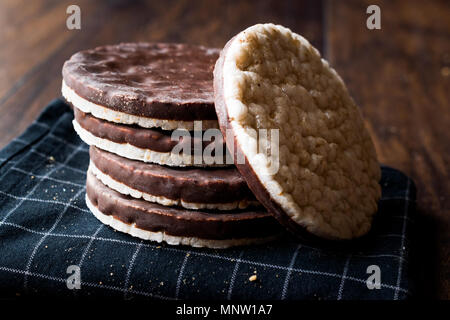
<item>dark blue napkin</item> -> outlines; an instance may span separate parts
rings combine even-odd
[[[366,239],[349,248],[324,248],[300,243],[288,235],[271,244],[222,250],[199,249],[147,242],[116,231],[100,223],[87,209],[84,200],[86,171],[89,161],[88,146],[79,139],[72,128],[73,112],[62,100],[54,100],[22,135],[0,151],[0,297],[26,296],[85,297],[118,297],[128,299],[381,299],[406,299],[414,294],[412,278],[409,271],[411,226],[415,212],[415,188],[413,182],[399,171],[386,167],[382,168],[382,197],[372,231]],[[76,279],[80,279],[80,289],[74,289]],[[377,278],[380,282],[379,290],[375,287]],[[256,275],[256,281],[248,280],[252,275]]]

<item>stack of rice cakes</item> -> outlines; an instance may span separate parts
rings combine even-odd
[[[73,107],[75,116],[73,123],[75,129],[83,141],[90,145],[90,164],[87,175],[86,190],[86,204],[99,220],[115,229],[143,239],[199,247],[221,248],[265,242],[274,239],[281,231],[279,224],[257,201],[234,165],[226,163],[225,155],[204,161],[202,152],[210,143],[221,144],[226,151],[223,141],[203,141],[201,131],[219,127],[214,106],[213,69],[220,50],[183,44],[122,43],[117,45],[105,46],[76,53],[64,64],[63,73],[62,94]],[[178,131],[178,139],[174,139],[174,130]],[[197,154],[200,145],[200,160]]]

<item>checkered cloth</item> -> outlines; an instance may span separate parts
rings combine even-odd
[[[73,112],[62,100],[54,100],[23,134],[0,151],[0,297],[26,296],[111,297],[159,299],[405,299],[413,294],[408,265],[410,254],[410,230],[414,216],[415,188],[413,182],[399,171],[386,167],[382,168],[382,197],[371,234],[364,242],[351,248],[325,249],[300,243],[289,236],[271,244],[222,250],[200,249],[147,242],[116,231],[102,224],[90,213],[84,202],[86,171],[89,161],[88,146],[79,139],[72,128]],[[71,264],[80,267],[81,289],[68,289],[67,280],[72,275]],[[374,272],[368,266],[379,266],[381,284],[380,289],[368,289],[367,280]],[[253,275],[257,275],[255,282],[248,279]]]

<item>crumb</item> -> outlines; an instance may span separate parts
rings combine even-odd
[[[257,280],[257,275],[253,274],[255,275],[253,275],[249,277],[249,281],[251,281],[252,282]]]
[[[48,159],[50,160],[48,161],[54,162],[55,160],[56,159],[52,156],[51,155]]]

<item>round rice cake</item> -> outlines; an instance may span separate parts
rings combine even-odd
[[[201,167],[212,166],[227,166],[227,158],[225,145],[219,130],[217,129],[220,139],[216,141],[203,141],[202,137],[196,137],[194,132],[184,132],[187,136],[172,137],[173,131],[167,131],[156,128],[144,128],[134,125],[127,125],[115,123],[100,119],[95,117],[91,114],[84,112],[75,107],[73,125],[75,130],[83,141],[88,144],[119,155],[125,158],[164,165],[184,167],[185,166],[197,166]],[[196,156],[196,147],[200,150],[202,156]],[[216,151],[222,152],[222,156],[218,155],[217,159],[214,155]],[[207,147],[211,152],[205,152]],[[204,155],[211,153],[211,157]]]
[[[214,74],[215,105],[220,127],[229,147],[230,140],[235,142],[234,159],[236,165],[258,200],[286,227],[298,235],[310,234],[328,239],[350,239],[360,237],[369,231],[381,192],[379,182],[381,174],[373,143],[365,127],[359,110],[350,96],[342,80],[306,39],[284,27],[271,24],[257,24],[241,32],[227,43],[216,63]],[[258,129],[275,129],[279,137],[279,148],[266,152],[259,152],[257,134]],[[236,161],[240,155],[244,161]]]
[[[62,93],[67,101],[84,112],[92,113],[95,117],[114,122],[128,124],[136,124],[145,128],[160,127],[166,130],[182,129],[193,130],[195,120],[201,121],[204,129],[218,127],[213,100],[213,82],[212,72],[219,53],[219,49],[183,44],[149,43],[123,43],[115,45],[109,45],[78,52],[65,62],[62,71],[63,76]]]
[[[280,226],[272,216],[264,210],[254,211],[235,211],[223,213],[193,210],[172,207],[168,207],[123,195],[103,185],[89,170],[86,185],[86,203],[91,212],[103,223],[108,225],[117,230],[145,240],[150,240],[160,242],[165,242],[172,245],[189,245],[195,247],[224,248],[235,246],[264,243],[273,240],[282,233]]]
[[[225,168],[172,168],[155,164],[147,164],[142,162],[127,159],[91,146],[89,151],[90,157],[90,163],[89,170],[103,183],[114,190],[123,194],[168,206],[178,206],[189,209],[209,209],[226,210],[241,209],[259,205],[238,170],[233,166]]]

